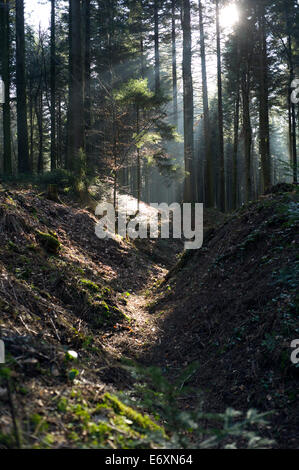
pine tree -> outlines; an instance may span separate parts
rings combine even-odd
[[[225,182],[225,173],[224,150],[224,141],[223,118],[223,113],[222,90],[222,71],[221,54],[220,31],[219,3],[219,0],[216,0],[216,29],[217,51],[217,78],[218,100],[218,113],[219,153],[219,171],[220,175],[219,182],[219,206],[221,211],[225,212],[226,205]]]
[[[212,168],[212,158],[211,137],[210,120],[209,103],[208,92],[207,77],[206,56],[205,35],[203,17],[203,8],[201,0],[198,3],[199,11],[199,19],[200,41],[201,68],[202,78],[202,89],[203,103],[204,117],[203,115],[204,123],[205,159],[204,163],[205,175],[204,181],[205,187],[205,201],[207,207],[214,207],[214,192]]]
[[[55,170],[57,166],[57,159],[56,136],[56,32],[55,9],[55,0],[51,0],[51,22],[50,57],[50,77],[51,99],[51,171]]]
[[[181,13],[183,36],[183,62],[182,66],[183,70],[183,88],[184,110],[184,150],[185,172],[186,172],[184,184],[184,202],[195,202],[194,163],[194,135],[193,131],[194,121],[193,85],[192,74],[192,48],[191,25],[190,0],[183,0]]]
[[[18,143],[18,167],[19,173],[30,173],[30,168],[29,157],[28,138],[27,113],[26,91],[25,72],[25,44],[24,21],[24,0],[16,0],[16,80],[17,102],[17,121]]]
[[[259,34],[259,105],[260,149],[262,169],[263,179],[263,187],[266,191],[271,185],[271,171],[270,148],[269,112],[269,100],[268,77],[268,58],[266,32],[266,17],[265,0],[259,0],[257,9]]]
[[[9,0],[5,0],[0,6],[0,41],[2,45],[0,55],[1,71],[5,89],[3,109],[3,138],[4,142],[3,149],[3,173],[7,175],[12,175],[12,163],[11,140],[11,123],[10,100],[10,85],[11,81],[10,76],[10,51],[11,47],[10,30],[10,4]]]
[[[81,1],[77,0],[70,0],[69,5],[69,26],[70,30],[69,35],[70,41],[69,64],[69,73],[70,77],[69,90],[69,105],[68,128],[68,134],[69,138],[67,167],[76,172],[80,173],[80,167],[82,164],[81,158],[84,151],[84,112],[83,89],[83,71],[82,48],[82,18]]]

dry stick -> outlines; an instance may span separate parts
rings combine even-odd
[[[57,338],[60,343],[61,339],[58,332],[54,322],[52,318],[49,316],[50,321],[52,325]]]
[[[13,398],[12,388],[10,378],[8,377],[6,381],[7,383],[8,396],[9,400],[10,407],[13,424],[15,436],[15,440],[16,442],[17,448],[21,449],[22,448],[22,444],[21,433],[18,421],[17,420],[15,407],[14,403]]]

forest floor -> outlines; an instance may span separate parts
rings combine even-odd
[[[167,420],[178,410],[192,412],[198,401],[205,411],[222,414],[228,406],[243,411],[254,408],[262,412],[275,411],[261,436],[275,440],[274,447],[298,447],[298,369],[290,360],[290,342],[298,336],[298,191],[291,187],[283,187],[227,217],[212,211],[205,213],[205,241],[202,250],[181,254],[183,246],[179,241],[138,240],[133,243],[127,239],[99,240],[93,232],[98,219],[90,212],[63,195],[61,203],[54,203],[33,189],[3,187],[0,192],[0,283],[1,335],[6,345],[6,365],[0,369],[0,447],[68,447],[125,448],[166,446],[173,429],[167,430]],[[159,367],[151,370],[142,401],[134,387],[144,371],[152,365]],[[187,387],[185,396],[173,395],[166,379],[172,384],[179,380],[178,392]],[[166,394],[175,400],[163,408]],[[127,359],[136,362],[136,369],[128,364]],[[199,444],[191,435],[188,443]],[[204,419],[204,428],[209,428],[209,419]],[[183,379],[179,378],[186,367],[187,372]]]

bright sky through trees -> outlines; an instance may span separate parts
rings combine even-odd
[[[221,25],[225,28],[231,28],[239,19],[239,13],[237,5],[234,3],[230,3],[222,9],[221,14],[221,19],[220,17]]]
[[[31,0],[26,2],[26,11],[28,22],[38,29],[40,23],[43,30],[49,27],[51,6],[49,1],[43,2],[45,3],[40,3],[40,0]],[[238,8],[235,3],[232,2],[223,8],[221,12],[221,25],[225,28],[230,28],[238,21],[239,17],[239,13]]]
[[[43,4],[40,3],[40,0],[26,0],[25,3],[26,18],[27,22],[35,28],[38,29],[40,24],[42,29],[42,30],[47,29],[49,25],[50,21],[51,4],[49,1],[43,2]]]

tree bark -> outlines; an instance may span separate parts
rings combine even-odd
[[[57,168],[57,159],[56,136],[56,34],[55,11],[55,0],[51,0],[51,27],[50,50],[50,77],[51,99],[51,152],[51,172]]]
[[[24,0],[16,0],[16,79],[17,101],[17,120],[18,142],[18,167],[19,173],[23,173],[25,174],[30,172],[28,141],[27,111],[26,96],[25,67],[25,44],[24,21]]]
[[[178,126],[178,96],[177,75],[177,68],[176,45],[176,20],[175,16],[176,12],[176,0],[172,0],[172,74],[173,96],[173,121],[177,128]]]
[[[293,167],[293,183],[296,184],[298,183],[297,172],[297,150],[296,127],[296,117],[295,104],[289,98],[290,108],[290,117],[289,121],[290,127],[289,132],[291,140],[290,146],[291,150],[291,155]],[[290,21],[289,9],[287,1],[285,1],[285,9],[287,30],[288,44],[289,71],[289,84],[288,95],[290,98],[292,90],[291,85],[295,77],[294,68],[294,61],[292,43],[292,39],[293,27]]]
[[[251,199],[252,195],[251,163],[252,154],[251,156],[252,143],[252,131],[250,113],[250,92],[249,77],[247,72],[245,71],[243,75],[241,83],[242,89],[243,122],[244,143],[245,165],[245,201],[247,202]]]
[[[218,97],[218,121],[219,143],[219,153],[220,179],[219,183],[220,189],[220,199],[219,201],[220,205],[219,209],[223,212],[225,212],[226,206],[225,181],[225,173],[224,150],[224,142],[223,119],[223,113],[222,90],[222,74],[221,53],[220,30],[219,5],[219,0],[216,0],[216,26],[217,48],[217,75]]]
[[[154,0],[154,32],[155,54],[155,90],[157,94],[160,90],[160,59],[159,38],[159,17],[158,0]]]
[[[204,179],[205,193],[205,202],[207,207],[214,207],[214,192],[212,168],[212,161],[211,138],[210,119],[208,95],[207,76],[206,58],[205,35],[203,19],[203,9],[201,0],[199,0],[198,4],[199,8],[199,18],[200,40],[201,65],[202,75],[202,92],[203,98],[204,120],[205,155],[204,162],[204,169],[205,175]]]
[[[29,130],[30,128],[29,137],[29,155],[31,172],[35,171],[34,170],[34,103],[33,88],[32,79],[30,76],[29,83],[28,101],[29,109],[29,124],[30,122]]]
[[[266,36],[265,13],[266,15],[264,0],[260,0],[258,8],[259,34],[259,53],[260,57],[259,80],[259,89],[260,93],[259,112],[260,142],[260,149],[264,191],[268,189],[271,185],[271,171],[270,148],[269,116],[269,105],[268,74],[268,64],[267,49]]]
[[[43,173],[44,168],[43,149],[43,97],[42,90],[41,88],[38,98],[37,96],[35,111],[36,111],[36,115],[38,127],[39,142],[38,147],[38,155],[37,170],[39,174]]]
[[[137,150],[137,211],[139,212],[141,196],[141,160],[140,149],[138,145]],[[136,131],[138,137],[140,133],[140,112],[139,105],[137,105],[136,110]]]
[[[190,0],[183,0],[181,13],[183,34],[183,62],[182,66],[183,70],[183,89],[184,111],[184,156],[185,166],[184,195],[184,202],[188,203],[195,202],[194,159],[194,135],[193,131],[194,121],[193,98],[192,62],[192,49],[191,26],[190,4]]]
[[[69,20],[70,22],[70,55],[69,59],[70,75],[70,93],[68,129],[69,138],[68,161],[67,163],[68,169],[77,171],[80,164],[79,159],[79,152],[84,150],[84,113],[83,90],[83,63],[82,59],[81,8],[81,0],[70,0]]]
[[[233,209],[236,209],[238,204],[238,183],[237,160],[238,153],[239,131],[239,125],[240,103],[240,87],[239,76],[237,82],[237,86],[235,102],[234,126],[234,132],[233,155],[233,173],[232,203]]]
[[[3,158],[3,173],[7,175],[12,175],[12,161],[11,138],[11,125],[10,102],[10,29],[9,12],[10,4],[9,0],[5,0],[0,8],[0,20],[1,38],[1,42],[3,45],[1,53],[2,78],[4,83],[5,89],[3,109],[3,151],[4,149]]]
[[[240,80],[242,99],[243,134],[244,142],[245,172],[245,202],[248,202],[252,196],[252,178],[251,174],[252,166],[252,131],[250,109],[250,96],[251,86],[252,64],[252,53],[253,41],[251,27],[252,29],[252,20],[253,14],[252,10],[249,6],[243,19],[243,25],[240,31]]]
[[[85,138],[87,165],[90,169],[92,165],[91,158],[91,144],[90,140],[91,122],[91,15],[91,11],[90,0],[83,0],[84,33],[84,94],[85,134]]]

